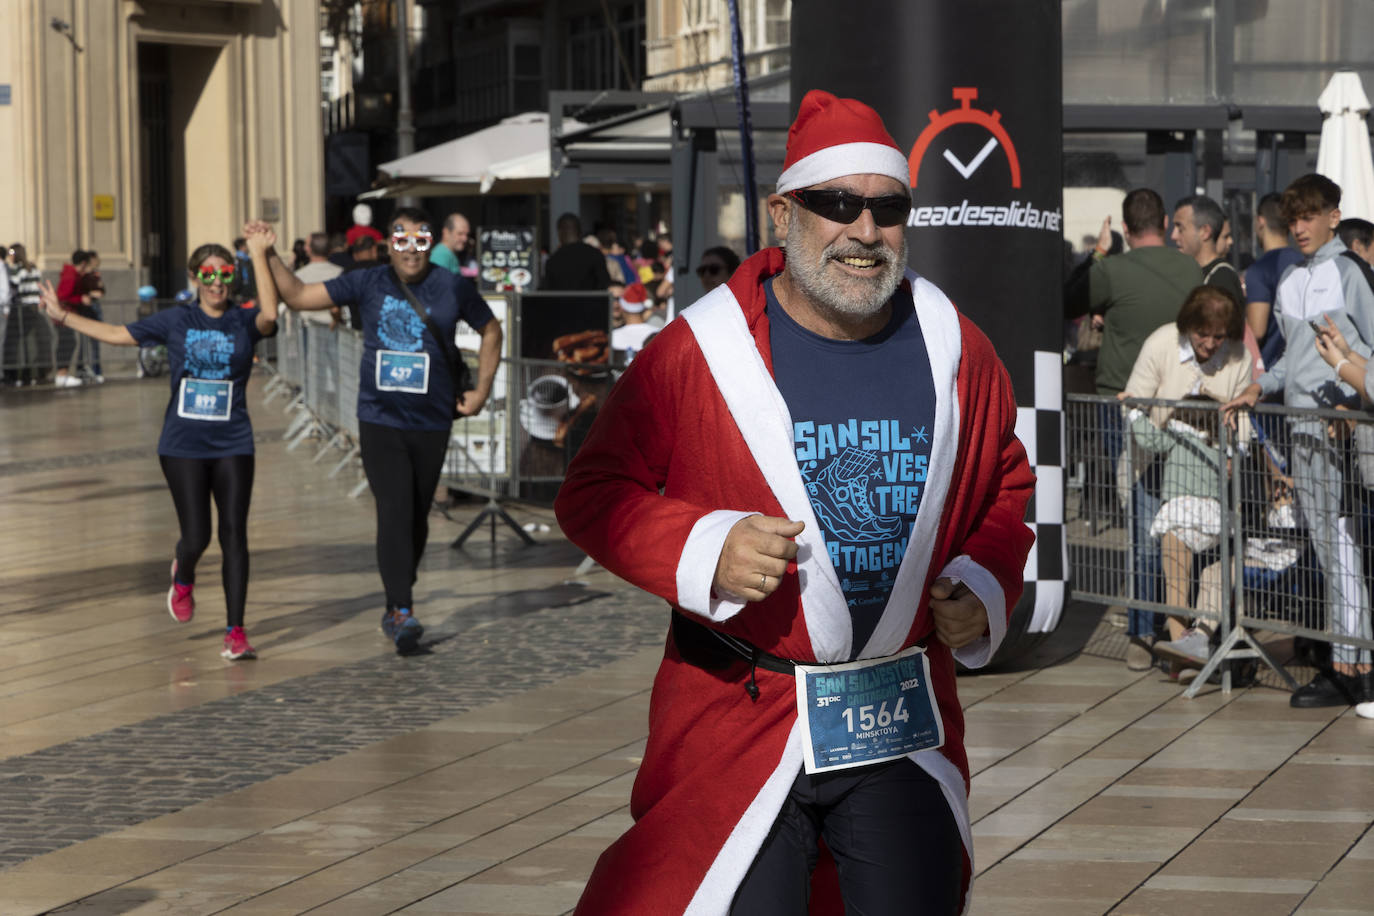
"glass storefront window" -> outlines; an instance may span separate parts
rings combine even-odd
[[[1341,68],[1357,71],[1368,86],[1374,86],[1374,5],[1364,0],[1063,0],[1064,99],[1068,103],[1175,104],[1312,105],[1332,74]]]

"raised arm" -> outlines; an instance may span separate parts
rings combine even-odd
[[[276,240],[275,232],[262,223],[250,223],[245,228],[245,240],[250,253],[254,274],[260,278],[269,278],[268,252],[272,250]],[[278,296],[275,283],[269,279],[266,283],[259,279],[257,286],[259,312],[255,320],[258,332],[264,336],[271,336],[276,330],[278,311]]]
[[[66,309],[60,304],[55,289],[46,279],[40,286],[40,303],[45,313],[55,324],[68,326],[73,330],[100,342],[120,346],[133,346],[137,343],[126,327],[84,317]]]
[[[266,251],[267,270],[255,262],[254,269],[259,287],[258,294],[262,298],[264,281],[270,278],[273,294],[292,310],[325,310],[335,306],[323,283],[303,283],[281,259],[273,247]],[[244,225],[244,237],[249,239],[254,232],[272,231],[268,225],[260,221],[252,221]]]

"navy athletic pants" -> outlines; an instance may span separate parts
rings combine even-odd
[[[811,875],[818,857],[817,839],[823,837],[836,862],[846,916],[951,916],[957,912],[962,873],[963,847],[957,824],[937,781],[917,765],[905,759],[885,764],[797,777],[774,826],[736,894],[731,910],[732,916],[806,916]]]
[[[442,470],[450,433],[446,430],[408,430],[359,421],[361,457],[367,479],[377,503],[376,554],[388,607],[412,608],[412,589],[428,538],[428,515]]]

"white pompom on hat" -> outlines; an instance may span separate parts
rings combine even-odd
[[[640,282],[634,282],[627,286],[619,301],[620,308],[624,312],[634,314],[641,313],[647,309],[649,296],[646,287]]]
[[[356,225],[367,226],[371,225],[373,215],[371,207],[365,203],[359,203],[353,208],[352,212],[353,220]]]
[[[870,106],[853,99],[843,99],[823,90],[811,90],[803,98],[796,118],[789,129],[785,159],[776,189],[781,194],[848,175],[877,174],[889,176],[909,186],[910,182],[908,159],[887,131],[880,116]]]

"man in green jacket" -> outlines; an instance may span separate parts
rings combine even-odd
[[[1104,221],[1087,280],[1066,291],[1066,318],[1073,318],[1090,311],[1106,323],[1095,376],[1097,394],[1116,396],[1123,391],[1145,340],[1160,327],[1175,321],[1188,293],[1203,282],[1202,272],[1195,260],[1165,244],[1165,208],[1160,195],[1146,187],[1131,190],[1123,200],[1122,215],[1128,252],[1106,257],[1111,241],[1110,217]],[[1160,554],[1157,542],[1149,535],[1149,526],[1160,507],[1158,461],[1142,470],[1132,488],[1129,518],[1134,555],[1133,599],[1142,602],[1159,601]],[[1151,612],[1133,608],[1128,611],[1127,635],[1132,639],[1126,662],[1133,670],[1146,670],[1154,663],[1150,645],[1156,622]],[[1118,406],[1104,404],[1100,415],[1105,451],[1114,470],[1123,447],[1122,417]]]
[[[1150,189],[1141,188],[1130,191],[1123,201],[1122,214],[1128,251],[1118,256],[1105,257],[1110,243],[1110,219],[1103,224],[1104,241],[1101,237],[1092,255],[1096,261],[1088,273],[1087,284],[1069,292],[1066,317],[1073,318],[1090,311],[1103,317],[1106,325],[1095,378],[1098,394],[1115,395],[1122,391],[1145,339],[1159,327],[1175,320],[1187,293],[1203,282],[1201,270],[1192,258],[1166,245],[1164,204],[1159,195]]]

